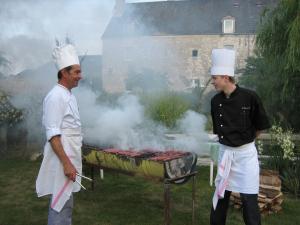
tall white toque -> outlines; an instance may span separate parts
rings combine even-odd
[[[211,75],[223,75],[234,76],[235,58],[235,50],[227,49],[213,49],[212,52],[212,60]]]
[[[75,47],[71,44],[67,44],[63,46],[56,46],[53,51],[53,53],[52,55],[58,71],[72,65],[78,64],[78,65],[80,64],[79,60]]]

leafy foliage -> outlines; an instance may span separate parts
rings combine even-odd
[[[271,118],[275,121],[279,121],[285,128],[292,127],[296,132],[300,131],[300,118],[298,115],[300,108],[300,97],[299,93],[300,85],[300,16],[300,0],[281,0],[274,9],[265,11],[261,19],[261,24],[258,31],[257,40],[257,48],[254,57],[250,57],[247,62],[246,68],[241,79],[241,83],[256,90],[261,97]]]
[[[188,110],[189,106],[187,102],[184,98],[179,95],[175,93],[164,93],[166,94],[155,96],[149,97],[145,106],[146,107],[145,112],[147,115],[155,121],[160,122],[166,126],[170,128],[174,128],[176,124],[176,121],[182,117],[184,113]]]
[[[294,141],[292,139],[292,131],[288,130],[284,131],[280,125],[273,125],[270,130],[271,138],[269,147],[267,153],[269,157],[265,160],[264,165],[265,168],[279,171],[279,173],[283,182],[283,186],[285,190],[289,191],[297,197],[300,193],[300,155],[298,155],[296,150]],[[257,144],[262,145],[262,142]],[[259,149],[263,147],[261,145]]]
[[[23,119],[22,111],[19,110],[12,106],[10,102],[9,101],[8,97],[0,92],[0,125],[5,124],[12,125],[16,123],[17,123]]]
[[[300,0],[282,0],[278,3],[277,7],[272,10],[266,10],[262,17],[260,29],[258,33],[257,40],[257,45],[261,52],[263,56],[266,56],[270,61],[274,61],[280,62],[281,66],[286,70],[293,72],[300,71],[300,66],[299,62],[300,58],[300,45],[299,47],[300,39]],[[285,74],[288,76],[293,76],[290,74]]]

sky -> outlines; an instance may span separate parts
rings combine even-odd
[[[0,10],[0,25],[1,29],[0,36],[0,52],[6,56],[12,63],[10,73],[16,73],[28,68],[34,68],[50,60],[51,60],[51,53],[55,43],[55,38],[62,40],[68,35],[75,44],[79,54],[101,54],[102,49],[101,36],[112,15],[115,0],[23,0],[0,0],[1,7]]]
[[[51,60],[51,53],[54,46],[56,38],[61,41],[67,36],[75,43],[79,55],[87,54],[92,55],[102,53],[102,44],[101,37],[113,13],[115,0],[0,0],[0,25],[1,29],[0,36],[0,53],[11,61],[11,66],[9,70],[3,71],[5,75],[15,74],[25,69],[33,69]],[[158,1],[156,0],[127,0],[126,2],[131,3],[135,2]]]

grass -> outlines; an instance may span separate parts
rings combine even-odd
[[[163,218],[164,211],[163,204],[163,184],[158,182],[149,181],[141,177],[135,177],[109,172],[105,172],[105,178],[103,181],[97,173],[95,190],[82,191],[75,194],[75,206],[73,214],[73,225],[160,225],[164,223]],[[37,198],[35,191],[35,181],[40,164],[40,162],[32,162],[22,159],[0,159],[0,225],[41,225],[46,224],[49,198]],[[183,185],[171,185],[172,207],[171,213],[172,219],[172,225],[191,225],[191,181]],[[213,189],[209,185],[209,167],[200,167],[197,177],[196,192],[196,225],[205,225],[209,224],[209,214]],[[285,195],[282,212],[262,217],[262,224],[267,225],[283,225],[300,224],[300,200]],[[230,208],[228,215],[227,225],[242,225],[243,223],[241,212],[237,210]],[[89,183],[85,182],[84,185],[89,188]],[[85,175],[89,175],[87,170]]]

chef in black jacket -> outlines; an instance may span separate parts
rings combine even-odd
[[[235,82],[234,78],[235,56],[235,51],[230,49],[213,49],[212,54],[212,65],[211,69],[212,83],[218,92],[211,100],[211,113],[213,124],[213,132],[218,135],[220,145],[219,150],[218,172],[215,181],[216,189],[213,198],[213,205],[211,210],[210,221],[210,225],[225,225],[228,206],[231,192],[235,192],[240,193],[243,206],[243,218],[246,225],[261,225],[260,215],[257,198],[259,189],[259,166],[256,147],[254,143],[255,139],[262,130],[268,129],[270,125],[263,106],[260,99],[255,92],[238,86]]]

